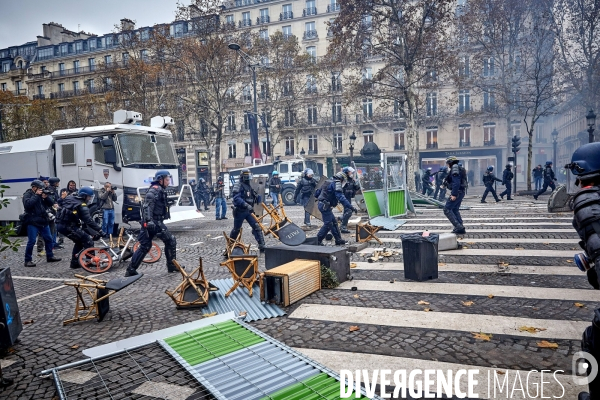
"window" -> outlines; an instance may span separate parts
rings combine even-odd
[[[250,156],[251,152],[251,142],[244,142],[244,156],[246,157]]]
[[[543,123],[539,123],[535,125],[535,137],[536,143],[540,143],[544,142],[543,133],[544,129],[544,125]]]
[[[394,130],[394,150],[401,150],[405,149],[405,142],[404,144],[405,136],[405,131],[403,130]]]
[[[82,52],[83,48],[83,44],[82,42],[79,42],[75,43],[75,51],[78,53]]]
[[[107,77],[106,76],[103,80],[104,86],[107,90],[108,89],[111,87],[112,82],[111,78]]]
[[[363,131],[364,144],[375,141],[374,140],[374,136],[373,131],[369,131]]]
[[[38,50],[38,59],[41,60],[47,59],[53,57],[54,55],[54,49],[52,48],[45,48],[47,49],[42,49]]]
[[[259,94],[258,95],[260,99],[268,99],[270,98],[269,93],[269,88],[267,83],[264,83],[260,84]]]
[[[429,67],[428,78],[431,81],[437,81],[437,72],[435,68],[433,67]]]
[[[15,87],[17,91],[21,91],[23,87],[22,86],[22,81],[15,81]]]
[[[291,19],[293,18],[292,5],[290,4],[286,4],[282,6],[282,12],[280,16],[280,20],[286,20]]]
[[[308,142],[309,146],[308,153],[311,154],[318,154],[318,142],[317,135],[309,135],[308,138]]]
[[[394,107],[393,111],[394,117],[398,118],[403,119],[405,115],[404,110],[404,102],[400,102],[399,100],[394,100]]]
[[[426,130],[426,148],[430,149],[431,148],[438,148],[437,138],[438,130],[437,126],[432,126],[434,127],[427,127]]]
[[[129,60],[129,54],[127,53],[122,53],[122,61],[123,65],[127,65]]]
[[[431,92],[426,94],[426,114],[428,117],[432,117],[437,115],[437,93],[435,92]]]
[[[292,30],[291,26],[287,25],[289,26],[283,26],[282,29],[283,36],[286,38],[288,38],[292,36]]]
[[[234,16],[232,15],[227,15],[226,18],[226,24],[230,25],[234,25]]]
[[[293,110],[287,109],[285,110],[284,121],[284,126],[289,127],[293,126],[294,124],[295,118]]]
[[[2,72],[5,73],[10,71],[10,61],[6,61],[2,63]]]
[[[327,10],[329,12],[339,11],[339,7],[340,7],[339,3],[337,3],[337,0],[330,0],[330,4],[326,7],[328,7]]]
[[[104,149],[101,143],[94,143],[94,161],[98,163],[105,164],[105,162]]]
[[[80,87],[79,81],[74,81],[73,84],[73,89],[76,94],[79,91]]]
[[[343,152],[343,135],[340,133],[335,133],[333,136],[333,140],[332,147],[335,152],[339,153]]]
[[[147,62],[149,60],[148,55],[148,50],[144,49],[140,51],[140,56],[142,61]]]
[[[288,80],[287,80],[283,82],[283,95],[286,96],[291,96],[293,95],[293,91],[292,82]]]
[[[483,66],[483,76],[486,77],[490,77],[494,76],[495,72],[494,58],[493,57],[489,57],[484,59]]]
[[[295,142],[293,137],[286,137],[285,140],[285,155],[290,156],[290,155],[294,155],[294,142]],[[284,166],[287,168],[287,164],[284,164],[280,165],[280,168]],[[281,170],[280,170],[280,172],[285,172]]]
[[[308,74],[306,77],[306,91],[310,93],[316,93],[317,91],[317,85],[315,77],[311,74]]]
[[[88,63],[90,71],[95,71],[96,67],[95,58],[89,58],[88,61]]]
[[[493,111],[496,105],[495,102],[495,95],[487,90],[483,90],[483,104],[484,110],[489,111]]]
[[[243,88],[242,93],[242,97],[243,101],[252,101],[252,96],[251,87],[248,85],[247,85]]]
[[[470,94],[469,90],[460,90],[459,92],[459,96],[458,103],[459,101],[458,109],[458,113],[460,114],[471,111],[470,110]]]
[[[44,94],[43,85],[38,85],[37,88],[37,93],[40,97],[41,96]]]
[[[73,62],[73,68],[75,73],[78,73],[79,71],[80,65],[80,61],[78,60],[74,61]]]
[[[468,124],[462,124],[460,125],[459,126],[459,147],[469,147],[471,144],[471,126]]]
[[[249,128],[249,120],[248,115],[249,114],[245,113],[243,115],[243,129],[248,130]]]
[[[306,48],[307,53],[311,56],[311,59],[312,63],[316,63],[317,57],[316,47],[315,46],[311,46]]]
[[[6,91],[7,89],[7,84],[5,83],[1,83],[0,86],[0,90],[2,91]]]
[[[94,92],[95,84],[95,83],[94,79],[90,79],[86,81],[86,86],[88,90],[92,93]]]
[[[260,9],[260,14],[259,23],[263,24],[266,23],[270,23],[269,10],[268,8],[263,8],[265,9]]]
[[[229,144],[228,145],[228,158],[237,158],[236,155],[236,145],[235,143],[231,143]]]
[[[464,78],[465,77],[469,77],[470,73],[469,61],[469,57],[468,56],[464,56],[459,58],[459,76]]]
[[[515,136],[520,137],[521,135],[521,125],[520,121],[512,121],[511,124],[511,130],[512,136]]]
[[[148,29],[141,31],[140,36],[141,40],[148,40],[150,36],[150,33]]]
[[[259,36],[261,40],[268,41],[269,39],[269,34],[267,29],[261,29],[259,32]]]
[[[317,13],[316,7],[315,0],[306,0],[306,7],[304,10],[303,15],[305,16],[316,15]]]
[[[364,120],[371,120],[373,116],[373,102],[371,98],[365,98],[367,99],[363,99],[362,104],[363,112],[363,116]]]
[[[75,151],[75,143],[64,143],[66,144],[62,144],[61,148],[62,160],[62,165],[74,165],[76,164]]]
[[[362,77],[363,83],[368,81],[372,80],[372,67],[367,67],[363,70],[362,75]]]
[[[316,23],[313,21],[309,22],[305,22],[305,28],[304,37],[303,37],[305,40],[317,38]]]
[[[108,55],[104,56],[104,62],[108,67],[111,64],[112,60],[112,59],[111,55]]]
[[[235,113],[232,111],[231,110],[228,114],[227,119],[227,130],[230,131],[234,131],[236,130],[235,119]]]
[[[242,26],[251,26],[250,12],[243,12],[242,15]]]
[[[332,107],[332,121],[333,123],[342,122],[342,103],[340,102],[335,102]]]
[[[488,146],[493,145],[495,145],[495,123],[484,123],[483,130],[484,128],[484,145]]]
[[[341,78],[340,73],[332,72],[331,79],[331,90],[335,92],[340,91],[341,89]]]
[[[307,121],[308,125],[313,125],[317,124],[317,106],[315,105],[309,105],[307,109],[308,113],[308,116]]]
[[[65,84],[63,83],[59,83],[58,86],[58,92],[61,93],[65,91]]]

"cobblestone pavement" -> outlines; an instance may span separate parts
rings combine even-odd
[[[496,368],[561,370],[571,374],[571,356],[581,347],[577,337],[559,339],[540,333],[493,334],[489,341],[476,339],[470,331],[462,330],[455,320],[479,316],[492,316],[509,319],[516,318],[533,327],[541,321],[550,320],[565,324],[590,321],[595,308],[600,307],[600,297],[589,298],[591,291],[584,274],[580,274],[569,257],[549,257],[544,251],[579,252],[569,213],[547,214],[545,200],[535,201],[530,197],[517,197],[516,201],[481,204],[478,197],[470,194],[463,204],[472,208],[462,212],[468,231],[460,240],[468,249],[506,250],[502,255],[445,255],[440,251],[440,262],[459,265],[468,269],[457,272],[441,271],[429,290],[421,292],[389,291],[382,285],[393,285],[390,280],[410,285],[401,269],[371,269],[367,266],[352,271],[355,280],[371,282],[380,289],[355,291],[340,289],[323,289],[286,308],[287,316],[251,323],[259,329],[292,347],[322,350],[326,365],[328,351],[381,355]],[[36,376],[41,370],[83,359],[82,349],[200,319],[203,311],[177,310],[164,292],[180,283],[180,274],[168,274],[163,260],[139,269],[146,275],[136,283],[111,297],[111,310],[103,322],[84,322],[62,326],[62,321],[72,316],[75,298],[74,289],[63,286],[63,281],[85,271],[69,269],[70,242],[67,248],[56,253],[64,260],[50,265],[42,258],[36,268],[23,268],[24,245],[18,253],[2,253],[2,263],[11,267],[22,320],[26,322],[18,344],[1,359],[5,375],[17,383],[0,393],[0,397],[10,399],[53,399],[57,394],[51,379]],[[230,232],[233,220],[215,221],[212,208],[202,220],[175,223],[168,226],[177,238],[178,258],[183,265],[194,267],[202,256],[206,275],[210,279],[230,277],[225,269],[219,266],[224,246],[223,231]],[[377,325],[358,319],[350,323],[327,320],[328,313],[345,307],[382,312],[423,312],[423,319],[447,321],[435,329],[415,327],[402,320],[392,322],[382,318]],[[401,242],[385,240],[399,239],[403,232],[429,230],[439,232],[450,231],[441,209],[424,207],[396,232],[379,234],[387,248],[401,249]],[[548,288],[545,298],[491,297],[473,294],[470,289],[482,286],[503,287]],[[519,266],[563,267],[558,274],[495,273],[476,271],[476,265],[495,266],[500,263]],[[101,279],[123,275],[126,263],[116,263]],[[303,211],[298,207],[290,207],[285,210],[293,221],[302,222]],[[318,306],[309,318],[296,318],[295,313],[305,306]],[[453,294],[435,292],[446,284],[461,285],[461,290]],[[392,266],[401,265],[403,258],[401,254],[382,260]],[[518,256],[516,248],[540,251],[536,256]],[[538,347],[540,339],[558,344],[558,349]],[[255,244],[247,226],[242,235],[245,242]],[[352,254],[352,261],[365,261],[369,254]],[[547,239],[549,242],[522,243],[520,239]],[[317,220],[307,236],[315,236],[319,225]],[[491,332],[495,327],[483,324],[479,332]],[[572,299],[572,293],[580,293],[587,301]],[[551,239],[570,239],[573,243],[555,243]],[[273,238],[267,236],[267,245],[278,244]],[[349,331],[351,325],[359,326],[359,331]],[[371,248],[383,246],[371,242]],[[262,269],[264,261],[261,255],[259,263]],[[429,305],[418,305],[425,300]]]

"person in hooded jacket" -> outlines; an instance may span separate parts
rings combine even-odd
[[[303,177],[298,180],[295,191],[294,196],[295,201],[304,207],[307,205],[311,195],[312,195],[316,188],[317,182],[314,178],[314,171],[308,167],[303,173]],[[309,227],[311,226],[310,217],[311,217],[310,213],[305,210],[304,225]]]

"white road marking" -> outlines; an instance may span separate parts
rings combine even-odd
[[[555,239],[533,238],[479,238],[475,239],[471,238],[464,238],[458,242],[466,245],[468,242],[475,243],[539,243],[546,244],[544,243],[553,244],[572,244],[577,245],[579,241],[578,239]],[[383,242],[396,243],[401,243],[402,240],[399,238],[380,238]]]
[[[33,280],[38,281],[63,281],[66,279],[64,278],[49,278],[39,277],[19,276],[12,276],[13,279]]]
[[[197,243],[193,243],[188,246],[196,246],[201,244],[205,242],[195,242]]]
[[[569,230],[568,228],[562,229],[547,229],[539,228],[517,229],[507,228],[509,229],[473,229],[471,230],[467,229],[467,233],[545,233],[549,234],[560,233],[570,233],[577,234],[572,227]],[[398,229],[394,231],[387,231],[381,230],[377,232],[377,236],[384,234],[405,234],[419,232],[424,230],[422,228],[420,231],[412,230],[406,230]],[[443,229],[426,229],[431,232],[438,233],[448,232],[452,231],[449,228],[445,230]]]
[[[17,298],[18,303],[19,302],[35,297],[54,291],[59,289],[69,287],[69,286],[64,285],[62,286],[61,286],[50,289],[40,292],[27,296],[21,298]]]
[[[447,264],[438,266],[438,272],[454,272],[477,273],[506,273],[522,275],[553,275],[584,276],[577,267],[543,266],[533,266],[511,265],[501,268],[496,265],[470,264]],[[360,262],[356,262],[356,270],[363,270],[404,271],[403,263],[395,262],[376,263]]]
[[[477,226],[534,226],[545,225],[568,226],[573,231],[572,223],[564,222],[554,222],[550,221],[545,223],[539,222],[530,223],[516,222],[501,222],[487,223],[483,222],[479,223],[468,223],[464,224],[465,228]],[[432,226],[453,226],[448,222],[444,223],[434,223],[412,224],[408,223],[401,226],[405,227],[409,227]]]
[[[493,249],[480,249],[462,248],[464,249],[451,250],[447,250],[439,252],[439,256],[446,255],[475,256],[491,256],[495,255],[500,256],[522,256],[545,257],[563,257],[568,259],[572,259],[574,254],[578,251],[548,250],[542,249],[536,250]],[[384,248],[366,248],[356,253],[360,254],[369,254],[375,251],[380,251]],[[397,248],[392,249],[401,254],[402,252],[401,246]]]

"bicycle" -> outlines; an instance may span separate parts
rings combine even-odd
[[[78,259],[81,266],[84,270],[95,274],[102,273],[110,269],[114,261],[122,262],[127,260],[132,257],[134,253],[139,247],[139,242],[136,240],[132,230],[121,227],[119,235],[115,246],[113,246],[112,237],[108,244],[101,237],[100,241],[104,247],[91,247],[82,251],[79,255]],[[143,259],[144,263],[152,264],[160,260],[162,252],[158,244],[153,241],[150,249]],[[127,235],[127,240],[123,239],[124,233]],[[119,252],[114,250],[119,248]]]

